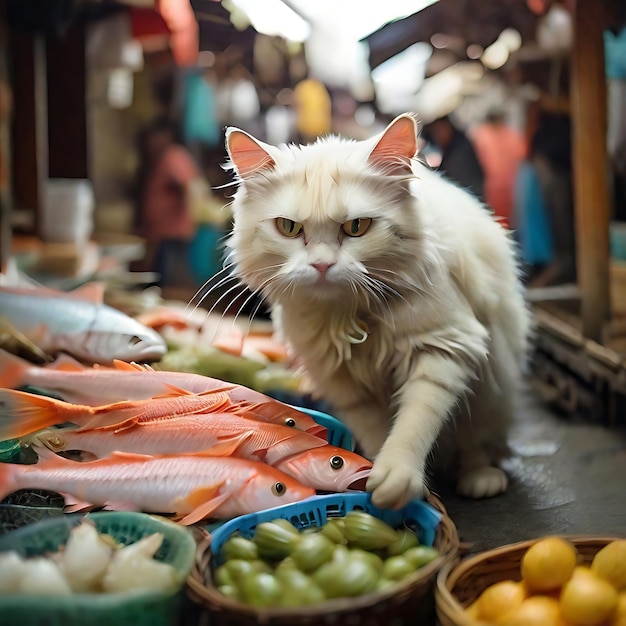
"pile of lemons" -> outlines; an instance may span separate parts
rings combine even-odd
[[[489,586],[466,610],[467,616],[476,621],[502,626],[626,626],[626,540],[616,540],[608,544],[597,553],[590,565],[582,565],[576,548],[568,541],[559,537],[547,537],[537,541],[525,553],[521,562],[521,581],[505,580]]]

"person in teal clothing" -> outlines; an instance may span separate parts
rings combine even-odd
[[[531,279],[538,271],[552,264],[554,253],[551,228],[548,217],[548,210],[543,194],[540,181],[534,166],[530,160],[525,160],[519,167],[514,191],[515,219],[515,231],[520,247],[522,261]]]

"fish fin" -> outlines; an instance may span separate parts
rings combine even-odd
[[[210,517],[231,495],[227,493],[223,494],[219,494],[219,489],[224,485],[224,481],[215,486],[196,489],[185,499],[186,503],[194,507],[190,513],[182,517],[178,522],[183,525],[191,525]]]
[[[82,433],[89,431],[108,432],[118,433],[129,430],[139,425],[142,417],[140,414],[132,417],[115,422],[110,422],[104,421],[100,418],[94,418],[79,428],[78,428],[73,432]]]
[[[170,383],[164,383],[164,385],[169,391],[169,393],[163,395],[162,397],[173,396],[196,395],[192,392],[179,387]]]
[[[134,461],[146,461],[155,457],[152,455],[141,454],[135,453],[114,451],[106,458],[114,463],[125,461],[127,462]]]
[[[67,513],[80,512],[94,509],[96,506],[92,503],[82,500],[69,493],[62,492],[61,495],[63,496],[65,503],[64,512]]]
[[[206,449],[195,454],[202,456],[214,456],[218,457],[223,456],[235,456],[236,451],[253,435],[252,431],[235,436],[226,438],[218,438],[217,443],[214,445]]]
[[[69,421],[75,406],[65,402],[36,394],[7,389],[0,389],[0,441],[8,439],[18,438],[54,425]]]
[[[145,371],[143,367],[134,362],[130,363],[117,359],[113,359],[113,365],[115,369],[125,371]]]
[[[26,372],[31,366],[29,362],[7,351],[0,349],[0,387],[7,388],[17,387],[21,385]]]
[[[134,503],[130,501],[120,501],[112,500],[105,503],[104,510],[117,511],[123,511],[140,512],[141,508]]]
[[[103,304],[105,288],[102,283],[94,282],[88,282],[73,290],[67,293],[67,296],[92,303],[98,305]]]
[[[87,369],[85,366],[69,355],[62,352],[53,362],[45,366],[47,369],[51,369],[61,371],[83,371]]]

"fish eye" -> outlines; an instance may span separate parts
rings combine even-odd
[[[277,496],[281,496],[285,494],[287,490],[286,485],[282,482],[276,482],[272,487],[272,493]]]
[[[301,223],[288,219],[289,218],[278,217],[275,221],[277,229],[279,233],[286,237],[291,238],[295,238],[299,236],[303,231],[303,226]]]
[[[332,469],[340,469],[344,464],[344,459],[340,456],[332,456],[330,460],[330,465]]]
[[[342,229],[345,234],[351,237],[359,237],[365,234],[369,228],[372,222],[372,218],[357,218],[343,223],[341,226]]]
[[[287,418],[285,421],[285,425],[289,427],[295,427],[296,425],[296,423],[294,419],[292,418]]]

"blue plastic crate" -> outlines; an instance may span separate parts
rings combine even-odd
[[[348,450],[353,451],[355,446],[351,433],[345,425],[337,419],[329,415],[318,410],[296,406],[292,407],[307,414],[311,417],[319,424],[327,428],[328,430],[327,440],[329,444]]]
[[[286,519],[300,529],[323,526],[329,517],[343,517],[351,510],[363,510],[381,519],[393,527],[405,525],[417,531],[420,544],[433,547],[437,528],[443,515],[434,507],[422,500],[413,500],[400,510],[380,509],[371,503],[371,493],[357,492],[314,496],[300,502],[270,509],[257,513],[244,515],[224,523],[217,529],[212,531],[211,550],[218,565],[222,546],[229,537],[236,532],[247,538],[252,538],[255,529],[258,524],[280,518]]]

